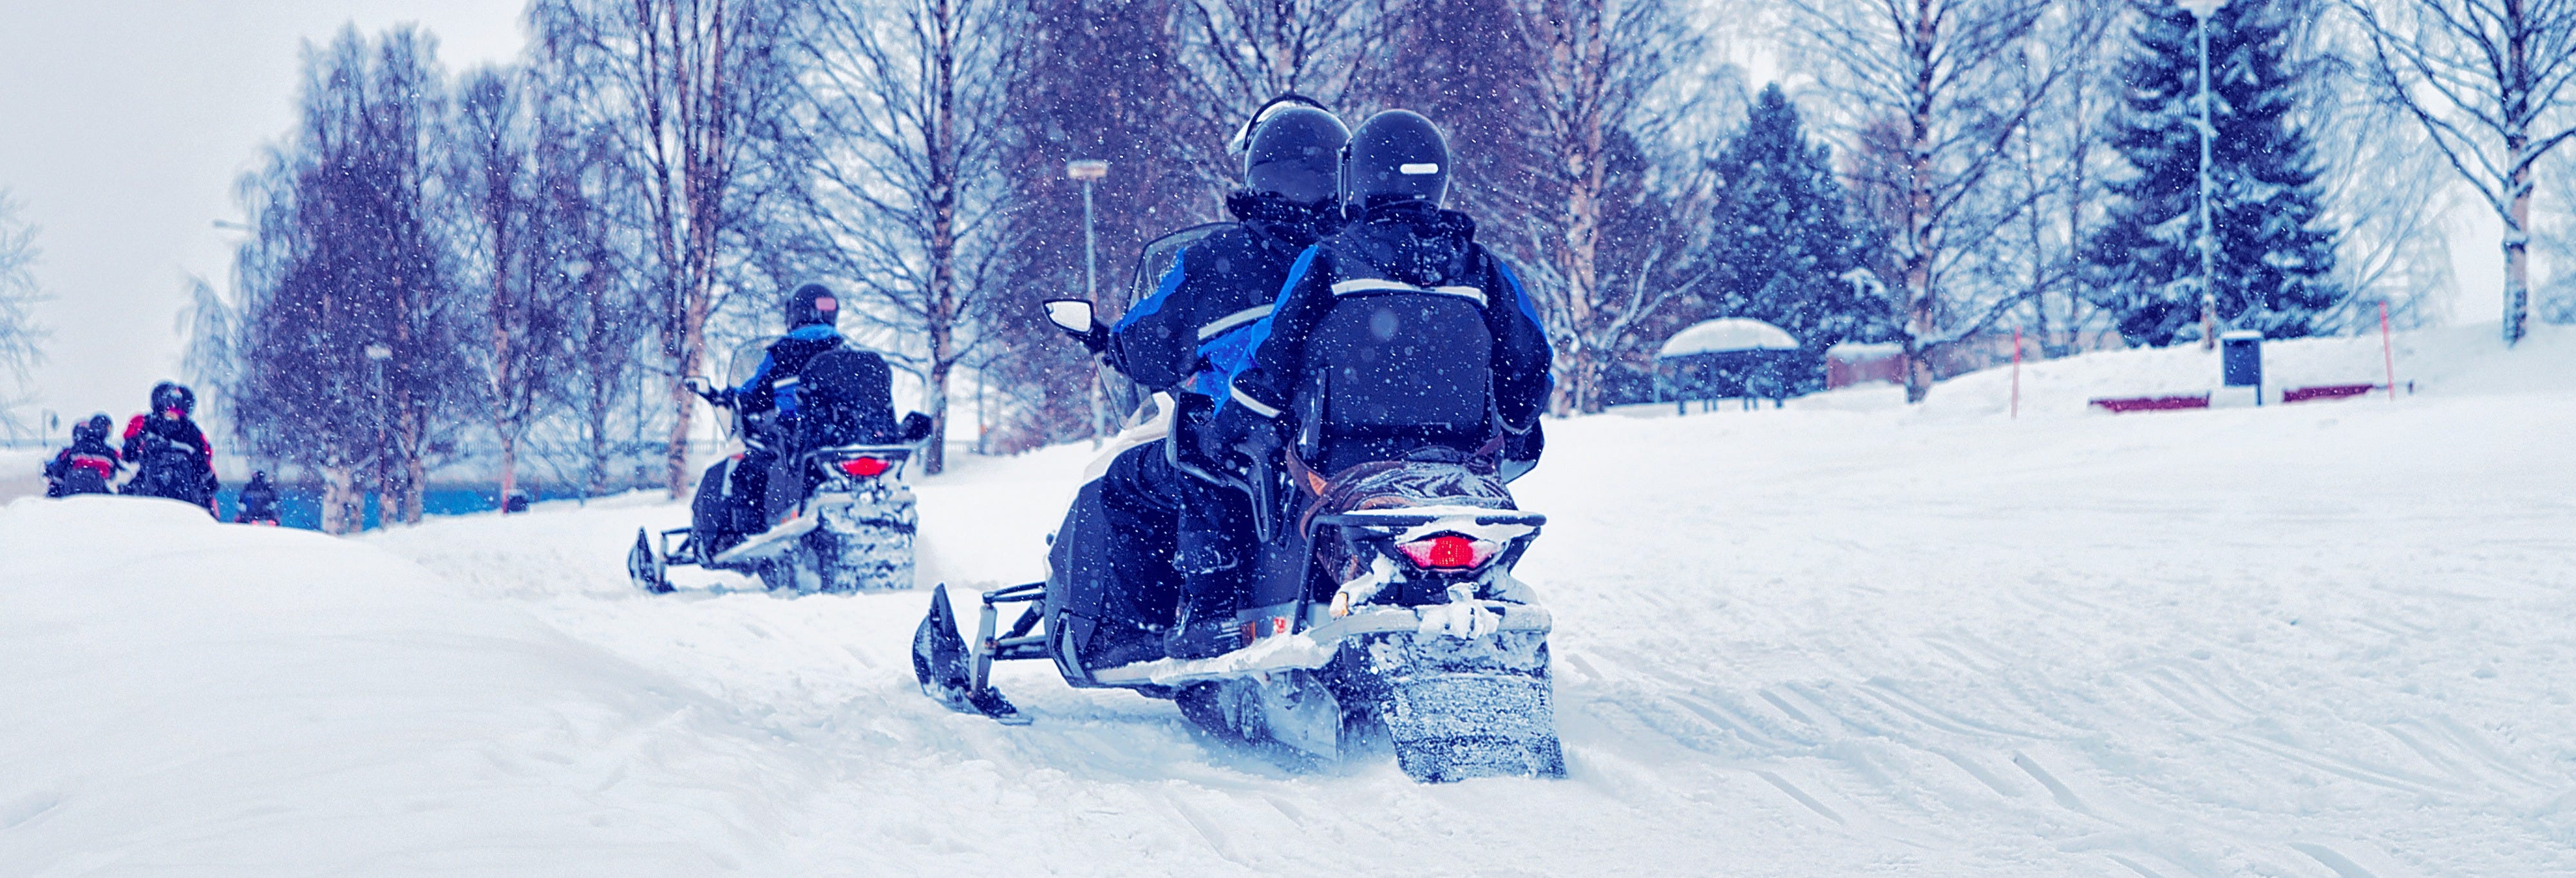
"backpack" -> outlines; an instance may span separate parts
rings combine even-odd
[[[902,435],[893,418],[891,398],[891,369],[881,356],[871,351],[842,347],[815,355],[798,369],[798,428],[800,449],[862,444],[884,444],[900,441]]]
[[[1381,285],[1341,294],[1307,336],[1296,417],[1301,439],[1299,455],[1328,474],[1362,461],[1396,459],[1424,446],[1476,451],[1497,433],[1492,398],[1492,336],[1484,322],[1482,301],[1445,288],[1439,292],[1392,282],[1373,282]]]

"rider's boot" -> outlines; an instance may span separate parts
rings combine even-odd
[[[1181,659],[1207,658],[1230,652],[1244,645],[1243,632],[1234,618],[1247,567],[1239,564],[1217,569],[1184,569],[1181,598],[1175,623],[1164,635],[1165,654],[1170,658]]]

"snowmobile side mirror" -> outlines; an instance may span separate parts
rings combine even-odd
[[[1077,299],[1057,299],[1044,301],[1048,319],[1094,354],[1106,352],[1109,332],[1097,322],[1093,302]]]
[[[1056,299],[1043,302],[1050,321],[1065,331],[1078,337],[1091,333],[1097,324],[1093,302],[1077,299]]]

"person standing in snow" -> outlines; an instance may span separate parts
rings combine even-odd
[[[1338,301],[1379,291],[1454,295],[1477,303],[1490,344],[1490,401],[1501,435],[1501,468],[1508,478],[1535,464],[1540,443],[1538,419],[1551,387],[1551,351],[1530,298],[1510,268],[1474,240],[1475,223],[1463,214],[1443,209],[1449,161],[1444,139],[1430,120],[1409,111],[1391,110],[1374,115],[1356,130],[1342,154],[1341,195],[1350,225],[1300,254],[1271,314],[1252,327],[1242,362],[1215,417],[1211,451],[1264,454],[1285,444],[1292,426],[1282,413],[1299,410],[1298,392],[1305,387],[1307,339]],[[1424,431],[1418,436],[1391,431],[1379,441],[1349,442],[1308,463],[1327,476],[1355,464],[1425,445],[1444,446],[1459,454],[1474,454],[1495,437],[1482,423],[1467,431]],[[1433,385],[1423,390],[1432,398],[1485,399],[1487,386],[1438,387],[1438,375],[1407,376]]]
[[[166,497],[206,508],[211,516],[217,514],[214,497],[220,485],[212,464],[214,453],[204,432],[189,418],[193,408],[193,392],[181,384],[164,381],[154,387],[150,396],[151,411],[133,416],[123,434],[123,458],[138,470],[118,492],[126,495]]]
[[[1229,353],[1244,346],[1247,329],[1267,314],[1296,255],[1341,223],[1334,201],[1337,155],[1349,132],[1338,118],[1303,96],[1284,95],[1265,105],[1246,128],[1244,188],[1226,198],[1235,227],[1211,233],[1183,250],[1149,297],[1130,308],[1113,329],[1094,325],[1083,341],[1128,377],[1158,392],[1223,399],[1232,374],[1216,364],[1240,359]],[[1152,564],[1178,568],[1182,595],[1164,643],[1167,656],[1196,659],[1223,653],[1241,645],[1233,617],[1253,556],[1247,500],[1239,493],[1187,476],[1172,467],[1159,443],[1130,449],[1117,457],[1102,478],[1102,505],[1114,534],[1112,569],[1133,571]],[[1174,423],[1185,437],[1197,424]],[[1206,406],[1182,405],[1181,411],[1204,411]]]
[[[48,481],[47,497],[57,498],[79,494],[110,494],[114,477],[123,468],[118,453],[104,441],[113,422],[105,413],[99,413],[73,427],[71,444],[44,465],[43,472]]]

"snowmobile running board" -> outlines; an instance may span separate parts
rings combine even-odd
[[[746,564],[754,560],[781,554],[794,546],[796,542],[819,525],[820,515],[801,514],[769,530],[752,536],[744,542],[716,555],[711,561],[717,566]]]
[[[1318,669],[1331,662],[1343,640],[1363,635],[1400,633],[1434,635],[1453,631],[1466,615],[1480,609],[1501,617],[1497,632],[1549,632],[1552,628],[1552,615],[1543,607],[1487,601],[1406,608],[1390,607],[1359,610],[1346,617],[1330,620],[1299,633],[1262,638],[1249,646],[1222,655],[1196,660],[1161,659],[1096,670],[1092,674],[1095,681],[1110,685],[1177,685],[1240,676],[1250,673]]]

